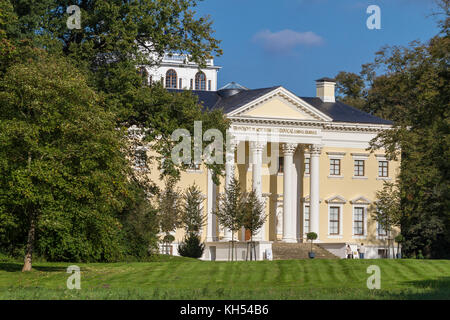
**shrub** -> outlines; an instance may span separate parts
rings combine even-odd
[[[182,256],[184,257],[199,258],[202,256],[205,246],[202,242],[201,244],[199,237],[196,234],[191,232],[185,238],[179,245],[178,249],[178,253]]]

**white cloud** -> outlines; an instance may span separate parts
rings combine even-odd
[[[253,41],[261,45],[268,52],[284,54],[289,54],[293,52],[293,49],[299,46],[321,46],[324,42],[323,38],[313,32],[309,31],[305,32],[299,32],[287,29],[276,32],[272,32],[269,30],[263,30],[259,32],[253,36]]]

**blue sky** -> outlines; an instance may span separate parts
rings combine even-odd
[[[430,16],[436,9],[433,0],[274,0],[204,0],[196,9],[199,15],[210,14],[216,32],[215,37],[222,40],[221,47],[224,52],[222,56],[215,59],[215,64],[223,67],[218,74],[219,88],[232,80],[250,88],[270,87],[276,85],[281,85],[301,96],[315,96],[315,80],[323,76],[334,77],[340,70],[359,73],[362,64],[373,61],[375,52],[385,45],[406,45],[414,40],[427,40],[438,33],[436,18]],[[366,26],[366,21],[369,16],[366,12],[368,5],[378,5],[381,10],[381,30],[369,30]]]

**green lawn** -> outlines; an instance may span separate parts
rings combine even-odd
[[[304,260],[241,262],[207,262],[181,258],[142,263],[78,264],[81,268],[81,290],[69,290],[65,287],[68,275],[65,270],[71,263],[35,263],[33,272],[22,274],[20,262],[0,262],[0,299],[450,299],[450,261],[446,260]],[[366,288],[366,281],[370,275],[366,273],[367,266],[377,264],[381,270],[381,290],[370,290]]]

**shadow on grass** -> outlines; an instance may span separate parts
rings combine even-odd
[[[450,299],[450,277],[442,277],[434,280],[430,280],[410,281],[404,283],[411,287],[417,290],[406,291],[401,293],[400,299],[416,300],[433,299],[443,299],[447,300]]]
[[[0,271],[13,272],[17,272],[22,270],[23,264],[21,263],[0,263]],[[33,269],[36,270],[44,272],[57,272],[66,271],[66,268],[62,266],[33,266]]]

